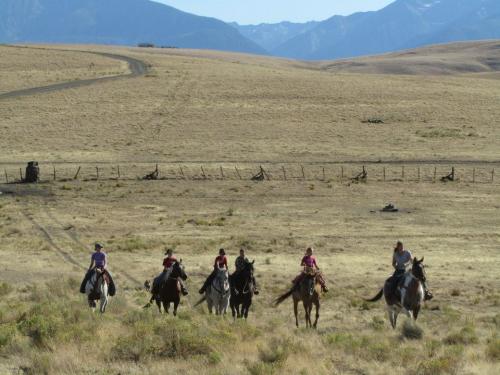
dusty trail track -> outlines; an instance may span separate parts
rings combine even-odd
[[[44,209],[42,214],[35,218],[35,215],[23,210],[22,214],[36,229],[40,231],[43,237],[49,244],[53,250],[63,257],[66,262],[75,266],[84,271],[87,269],[87,263],[83,264],[70,254],[68,251],[64,250],[65,247],[70,247],[78,250],[82,253],[88,253],[88,248],[78,237],[76,233],[71,233],[64,229],[64,225],[58,220],[54,216],[48,209]],[[140,286],[141,282],[127,272],[114,266],[113,269],[115,276],[119,274],[118,279],[122,276],[138,286]]]
[[[111,81],[124,78],[132,78],[144,75],[147,71],[148,67],[146,63],[140,60],[133,58],[127,56],[109,53],[84,51],[62,50],[56,50],[59,51],[76,52],[92,54],[101,56],[121,61],[125,61],[129,65],[130,73],[126,74],[106,77],[95,78],[83,80],[63,82],[51,85],[13,91],[1,94],[0,95],[0,100],[49,93],[62,90],[87,86],[99,83]],[[22,47],[25,48],[34,48],[32,47]]]

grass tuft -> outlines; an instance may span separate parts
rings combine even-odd
[[[406,319],[402,327],[402,336],[407,339],[414,340],[421,340],[423,337],[423,329],[414,322],[407,320]]]

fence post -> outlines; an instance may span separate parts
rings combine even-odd
[[[185,176],[182,166],[179,166],[179,168],[182,178],[185,179]]]
[[[99,180],[99,168],[100,167],[96,166],[96,180]]]
[[[325,167],[322,167],[323,182],[324,181],[326,181],[325,171]]]
[[[79,173],[81,169],[81,166],[79,166],[77,171],[74,177],[74,179],[75,181],[78,177]]]
[[[118,179],[122,178],[121,177],[120,171],[120,167],[118,164],[117,169]]]
[[[401,176],[404,181],[405,175],[405,168],[406,167],[402,166],[402,176]]]
[[[385,183],[386,179],[386,167],[383,167],[383,180]]]
[[[493,169],[491,175],[492,175],[491,178],[491,183],[494,183],[495,171],[495,169]]]
[[[7,184],[9,182],[8,177],[8,175],[6,169],[4,169],[6,182]]]
[[[53,169],[53,180],[56,181],[56,168],[54,164]]]
[[[302,175],[304,181],[305,179],[305,173],[303,165],[301,165]]]
[[[20,181],[22,182],[23,181],[22,168],[19,169],[20,173]]]
[[[240,180],[242,179],[242,178],[239,171],[237,167],[235,165],[235,170]]]
[[[207,179],[207,177],[203,168],[203,166],[201,166],[202,175],[204,179]]]
[[[224,181],[225,178],[223,170],[223,168],[221,165],[220,168],[221,177]]]
[[[472,178],[472,182],[475,183],[476,171],[475,167],[474,169],[473,167]]]
[[[341,166],[341,180],[343,180],[344,176],[344,168],[345,167]]]
[[[434,184],[436,182],[437,168],[438,167],[434,167],[434,173],[433,180]]]
[[[284,166],[282,166],[283,175],[284,177],[284,181],[287,181],[286,171]]]

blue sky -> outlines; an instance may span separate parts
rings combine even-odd
[[[242,24],[271,23],[283,21],[303,22],[311,20],[323,20],[334,15],[347,15],[359,11],[378,10],[395,0],[154,0],[167,4],[184,11],[200,15],[218,18],[224,21],[235,21]]]

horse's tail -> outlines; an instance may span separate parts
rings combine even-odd
[[[367,302],[375,302],[379,300],[380,300],[383,295],[384,291],[383,288],[381,288],[377,295],[374,297],[370,299],[363,299]]]
[[[287,292],[281,296],[274,300],[273,304],[275,305],[273,306],[277,306],[280,304],[292,295],[294,291],[294,287]]]
[[[192,307],[196,307],[198,306],[206,300],[206,296],[204,296]]]

